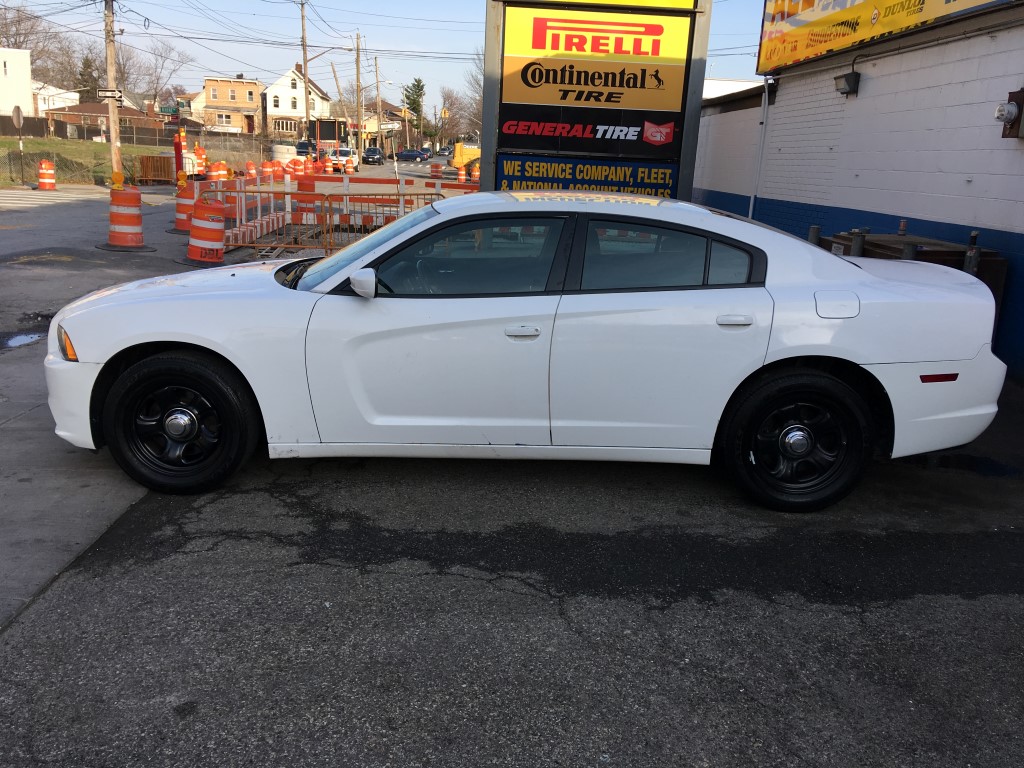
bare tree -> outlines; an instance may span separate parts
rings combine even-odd
[[[172,45],[162,40],[155,40],[150,46],[148,50],[150,61],[141,63],[140,79],[142,83],[142,92],[153,99],[154,103],[158,102],[162,93],[181,69],[195,61],[193,56],[179,50]]]
[[[63,35],[45,21],[42,17],[27,10],[25,6],[5,6],[0,6],[0,47],[31,50],[32,77],[55,86],[69,88],[73,86],[79,63],[73,40]]]
[[[485,82],[484,72],[485,68],[483,49],[478,47],[474,53],[474,58],[469,70],[465,73],[465,80],[466,90],[464,94],[466,106],[463,116],[467,122],[462,133],[479,135],[482,128],[483,108],[483,97]]]

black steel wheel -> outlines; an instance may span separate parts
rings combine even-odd
[[[116,380],[107,397],[103,413],[103,429],[110,451],[120,466],[136,481],[154,490],[170,493],[197,493],[216,487],[237,470],[253,452],[259,434],[257,412],[247,386],[233,370],[212,356],[189,352],[174,352],[152,356],[130,367]]]
[[[740,395],[724,419],[720,437],[719,453],[733,476],[748,495],[765,506],[782,511],[813,512],[835,503],[849,493],[861,478],[872,453],[872,430],[869,410],[859,394],[843,382],[827,374],[791,373],[763,380]]]

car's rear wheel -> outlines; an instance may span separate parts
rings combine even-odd
[[[792,373],[760,381],[739,395],[725,417],[720,434],[719,453],[727,468],[746,493],[757,502],[774,509],[793,512],[814,512],[836,502],[848,494],[860,480],[872,454],[872,428],[869,409],[860,395],[842,381],[823,373]]]
[[[103,428],[111,454],[128,475],[146,487],[165,493],[197,493],[216,487],[237,470],[253,452],[259,435],[257,410],[246,384],[233,370],[212,356],[184,351],[159,354],[141,361],[130,367],[116,380],[107,397],[103,413]]]

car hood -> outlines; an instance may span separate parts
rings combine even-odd
[[[213,293],[239,293],[274,289],[287,290],[277,282],[273,273],[288,261],[276,260],[233,266],[228,266],[145,279],[104,288],[87,295],[65,306],[59,314],[63,317],[72,316],[78,312],[113,305],[124,305],[141,302],[150,302],[168,298],[180,298]]]

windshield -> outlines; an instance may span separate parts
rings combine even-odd
[[[360,239],[309,267],[296,285],[297,290],[311,290],[340,271],[383,245],[438,214],[429,204],[418,210],[406,215]]]

